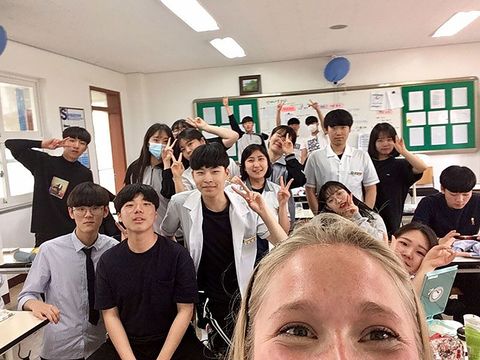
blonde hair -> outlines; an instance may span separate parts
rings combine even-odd
[[[384,244],[375,239],[350,221],[338,215],[325,213],[317,216],[308,223],[296,229],[290,237],[275,248],[258,264],[251,278],[238,315],[231,347],[229,353],[229,360],[244,360],[252,358],[253,348],[253,323],[262,303],[269,284],[280,267],[300,249],[310,246],[348,245],[362,250],[382,266],[399,292],[401,300],[411,317],[412,323],[416,324],[415,335],[415,341],[420,359],[431,359],[431,354],[425,318],[422,307],[413,289],[410,277],[395,254]]]

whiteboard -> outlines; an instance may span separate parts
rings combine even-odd
[[[359,135],[366,135],[367,140],[372,129],[377,123],[386,122],[392,125],[400,136],[402,132],[401,119],[402,108],[389,109],[388,102],[385,107],[379,106],[373,100],[373,95],[392,93],[401,94],[401,86],[395,87],[371,88],[369,89],[341,91],[294,95],[286,95],[275,97],[258,97],[258,108],[261,130],[263,132],[269,134],[276,124],[276,107],[278,102],[282,100],[286,101],[281,114],[281,123],[285,125],[290,118],[295,117],[299,119],[301,123],[299,137],[308,137],[309,133],[305,123],[305,118],[311,115],[317,116],[316,111],[308,106],[309,100],[319,103],[324,116],[330,111],[336,109],[341,108],[351,112],[353,119],[353,124],[348,141],[349,145],[354,147],[358,147],[358,139]]]

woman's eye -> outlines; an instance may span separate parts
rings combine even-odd
[[[416,252],[419,256],[424,257],[425,257],[425,254],[419,251]]]
[[[280,333],[287,336],[299,337],[316,338],[316,335],[307,327],[303,325],[288,325],[280,330]]]
[[[376,341],[385,341],[394,340],[399,338],[399,335],[393,331],[387,328],[376,328],[371,330],[365,335],[360,339],[360,342]]]

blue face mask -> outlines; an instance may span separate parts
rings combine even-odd
[[[159,143],[149,143],[149,151],[151,155],[158,159],[161,159],[161,155],[164,147],[166,145]]]

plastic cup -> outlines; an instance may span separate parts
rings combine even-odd
[[[466,343],[468,351],[468,360],[480,360],[480,317],[475,315],[467,314],[464,317]]]

